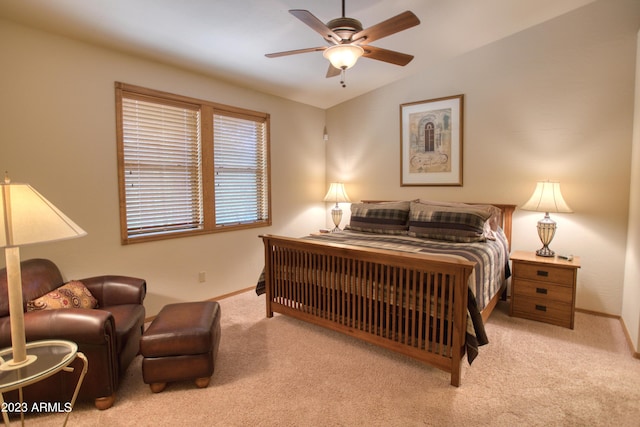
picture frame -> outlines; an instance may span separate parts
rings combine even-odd
[[[401,186],[463,186],[463,114],[464,94],[452,96],[401,104],[400,109],[401,176]]]

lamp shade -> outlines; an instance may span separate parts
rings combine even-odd
[[[363,48],[359,46],[350,44],[341,44],[332,46],[323,51],[323,56],[329,60],[333,67],[344,70],[351,68],[363,54],[364,52]]]
[[[343,183],[331,183],[328,191],[324,198],[324,202],[336,202],[334,203],[351,202],[347,194]]]
[[[6,175],[4,181],[0,186],[0,246],[5,248],[6,269],[13,359],[0,363],[0,371],[18,369],[36,361],[37,355],[27,355],[24,321],[21,272],[19,247],[24,245],[61,240],[83,236],[87,233],[67,217],[52,204],[28,184],[12,183]]]
[[[526,210],[549,213],[569,213],[573,212],[571,208],[566,203],[561,193],[559,182],[543,181],[539,181],[537,184],[533,194],[530,198],[521,208]]]
[[[12,247],[67,239],[86,235],[85,231],[72,221],[51,203],[28,184],[12,183],[5,177],[5,182],[1,184],[0,201],[0,247]]]

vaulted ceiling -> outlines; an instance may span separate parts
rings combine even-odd
[[[346,73],[347,88],[340,87],[339,77],[325,78],[328,64],[321,51],[277,58],[265,58],[266,53],[328,45],[320,35],[289,13],[288,9],[307,9],[323,22],[342,16],[342,0],[56,0],[2,0],[0,4],[0,18],[146,58],[178,66],[242,86],[322,108],[327,108],[503,38],[590,3],[595,0],[346,0],[346,16],[358,19],[365,28],[410,9],[421,21],[420,25],[376,41],[376,46],[414,55],[415,59],[404,67],[364,58]]]

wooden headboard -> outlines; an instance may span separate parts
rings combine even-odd
[[[495,204],[491,203],[491,205],[495,206],[501,210],[502,214],[502,227],[505,234],[508,240],[509,246],[509,250],[511,250],[512,232],[512,225],[513,213],[515,210],[517,205],[509,204]]]

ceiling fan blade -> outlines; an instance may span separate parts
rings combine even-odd
[[[420,24],[420,21],[415,14],[410,11],[406,11],[400,14],[379,23],[363,30],[353,35],[350,41],[365,45],[371,42],[407,29]]]
[[[329,64],[329,67],[327,71],[326,78],[336,77],[337,76],[341,74],[341,70],[339,69],[334,67],[333,65]]]
[[[322,36],[326,40],[332,43],[337,44],[341,43],[342,39],[333,31],[329,28],[321,21],[307,10],[301,10],[295,9],[293,10],[289,10],[289,14],[290,13],[307,25]]]
[[[293,50],[273,53],[267,54],[264,55],[269,58],[273,58],[285,56],[298,54],[312,52],[322,51],[326,50],[326,47],[316,47],[312,48],[309,48]]]
[[[368,45],[363,47],[364,51],[363,57],[377,60],[401,66],[407,65],[414,57],[414,56],[394,51]]]

